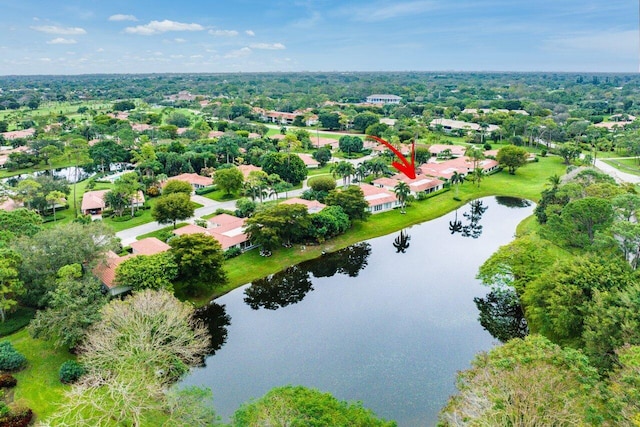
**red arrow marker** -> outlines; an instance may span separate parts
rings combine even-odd
[[[412,145],[411,157],[411,161],[407,160],[399,151],[388,142],[378,137],[374,136],[367,136],[370,138],[380,143],[385,145],[400,159],[401,163],[395,161],[391,164],[400,172],[406,175],[410,179],[416,179],[415,166],[415,157],[414,153],[415,149],[415,141]]]

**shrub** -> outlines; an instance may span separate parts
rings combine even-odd
[[[231,247],[224,252],[224,255],[225,259],[230,259],[240,255],[241,253],[242,255],[242,251],[240,248],[236,247]]]
[[[85,369],[83,365],[79,363],[74,360],[68,360],[61,365],[59,372],[59,378],[62,383],[67,384],[75,383],[80,377],[85,374]]]
[[[0,375],[0,388],[8,388],[15,387],[17,384],[17,379],[10,374],[4,374]]]
[[[217,187],[215,186],[209,186],[195,190],[195,194],[200,195],[204,195],[213,192],[217,190]]]
[[[25,427],[29,425],[33,417],[33,413],[31,409],[27,408],[23,408],[15,410],[11,413],[0,418],[0,425],[4,427]]]
[[[12,345],[9,341],[2,341],[0,344],[0,370],[7,371],[15,371],[20,369],[24,367],[26,363],[26,359],[25,356],[15,350]]]

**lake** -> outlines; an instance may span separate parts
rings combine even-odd
[[[377,238],[290,268],[286,271],[237,289],[215,300],[202,314],[215,334],[212,345],[215,353],[207,358],[205,367],[195,368],[182,384],[210,387],[213,391],[215,409],[224,418],[228,418],[244,402],[261,396],[274,387],[288,384],[312,387],[329,392],[341,400],[358,400],[381,417],[396,420],[399,426],[435,426],[438,413],[455,389],[456,372],[468,368],[475,354],[500,343],[478,323],[478,310],[473,297],[483,297],[490,291],[474,279],[479,267],[497,248],[513,239],[517,224],[532,213],[533,205],[518,199],[490,197],[476,201],[440,218],[408,228],[402,232]]]

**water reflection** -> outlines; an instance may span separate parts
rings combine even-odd
[[[475,297],[474,301],[480,313],[478,319],[481,325],[495,338],[503,342],[505,342],[513,338],[522,338],[529,334],[528,326],[519,300],[514,290],[510,289],[489,292],[484,298]]]
[[[207,352],[208,355],[212,355],[226,343],[228,333],[227,328],[230,324],[231,318],[226,312],[225,306],[212,301],[207,305],[196,310],[195,315],[196,320],[201,322],[207,327],[210,337],[210,341]]]
[[[293,304],[302,300],[313,288],[308,271],[301,265],[297,265],[262,279],[254,281],[251,286],[246,289],[244,301],[254,310],[261,308],[273,310]]]
[[[531,206],[531,202],[529,200],[511,197],[503,196],[495,196],[496,201],[499,205],[511,208],[523,208]]]
[[[473,201],[468,204],[469,210],[463,213],[464,218],[468,220],[467,224],[463,225],[461,220],[458,220],[457,209],[455,213],[455,219],[449,222],[449,231],[453,234],[459,233],[464,237],[470,237],[476,240],[482,234],[483,226],[479,223],[483,215],[487,210],[489,206],[485,206],[482,200],[478,199]]]
[[[362,242],[339,251],[325,254],[320,258],[302,263],[288,268],[280,272],[259,280],[252,282],[251,286],[245,289],[245,303],[255,310],[262,308],[273,310],[300,302],[313,288],[309,274],[310,272],[316,278],[333,276],[337,273],[344,274],[350,277],[357,277],[360,271],[368,265],[367,259],[371,253],[370,243]]]
[[[357,277],[360,271],[364,269],[368,264],[368,259],[371,254],[371,245],[365,241],[335,252],[329,253],[318,259],[303,263],[302,265],[317,278],[324,277],[331,277],[337,273],[347,275],[350,277]]]
[[[411,237],[404,231],[406,230],[401,230],[399,236],[395,238],[393,245],[396,249],[396,253],[405,253],[408,248],[410,245],[409,240],[410,242]]]

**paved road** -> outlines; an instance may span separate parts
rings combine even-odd
[[[617,182],[622,183],[627,183],[640,184],[640,176],[635,175],[623,172],[608,164],[603,161],[603,159],[596,159],[595,163],[595,167],[606,173],[614,178]]]

